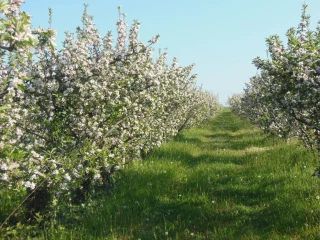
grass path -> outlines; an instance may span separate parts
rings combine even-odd
[[[58,228],[50,229],[43,233],[43,238],[58,239],[221,239],[315,239],[320,231],[320,206],[319,180],[310,176],[318,162],[313,154],[293,143],[288,144],[276,138],[268,137],[251,124],[238,118],[227,109],[215,119],[200,127],[185,131],[160,148],[153,151],[146,160],[133,163],[117,176],[118,186],[113,195],[101,201],[94,203],[81,214],[69,213],[70,219],[79,219],[71,225],[62,225]]]

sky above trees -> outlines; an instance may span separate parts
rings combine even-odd
[[[135,19],[141,22],[140,37],[145,43],[155,35],[160,33],[160,42],[156,44],[154,54],[158,55],[158,49],[168,49],[170,64],[172,57],[178,57],[180,65],[184,66],[195,63],[194,73],[198,74],[198,84],[207,90],[219,95],[220,102],[226,105],[227,98],[234,93],[240,93],[250,78],[258,72],[252,63],[253,58],[260,56],[267,59],[265,39],[271,35],[278,34],[285,44],[287,42],[285,34],[289,28],[298,26],[300,20],[302,4],[305,2],[309,6],[307,11],[311,16],[311,30],[315,29],[320,18],[320,1],[316,0],[280,0],[259,1],[253,0],[230,0],[226,1],[206,0],[197,1],[185,0],[165,0],[157,1],[135,0],[111,0],[107,1],[97,0],[88,0],[84,1],[74,0],[48,0],[44,1],[32,0],[26,0],[22,9],[32,15],[32,22],[34,27],[49,27],[49,17],[48,10],[50,6],[53,10],[53,19],[51,27],[57,29],[57,44],[59,49],[62,45],[65,31],[74,32],[77,26],[81,26],[81,18],[85,2],[89,5],[88,10],[90,14],[94,16],[94,21],[101,35],[105,35],[107,31],[111,30],[116,40],[116,22],[118,18],[118,11],[117,6],[122,5],[121,11],[126,14],[127,23],[131,25]]]

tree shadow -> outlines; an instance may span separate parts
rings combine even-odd
[[[172,140],[173,142],[188,143],[202,144],[204,142],[201,139],[192,137],[193,138],[187,137],[183,134],[179,134],[175,136],[174,136]]]

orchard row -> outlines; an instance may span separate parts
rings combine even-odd
[[[288,42],[286,47],[281,41],[278,36],[270,36],[266,41],[268,48],[269,57],[266,61],[258,57],[252,61],[260,72],[256,76],[252,77],[246,86],[243,94],[234,94],[228,101],[233,111],[237,114],[247,119],[261,127],[265,131],[273,133],[283,138],[298,137],[303,141],[306,146],[315,150],[320,154],[320,25],[313,31],[309,29],[310,16],[306,14],[307,5],[303,5],[301,21],[297,29],[292,28],[287,31]]]
[[[88,14],[86,5],[82,20],[82,27],[78,27],[74,33],[66,33],[62,48],[58,50],[55,46],[55,30],[41,28],[31,29],[30,15],[20,10],[22,0],[0,1],[0,49],[0,174],[1,184],[12,188],[21,187],[32,191],[42,184],[41,189],[55,198],[71,191],[89,191],[94,185],[107,185],[113,172],[133,160],[141,158],[153,148],[158,147],[167,139],[185,128],[191,127],[215,116],[221,109],[218,98],[196,86],[196,76],[191,74],[193,66],[180,67],[176,58],[171,65],[167,65],[167,52],[162,53],[154,60],[151,46],[159,40],[159,36],[153,37],[148,44],[143,44],[138,37],[140,23],[136,20],[129,29],[125,21],[125,15],[121,14],[117,22],[117,36],[115,44],[109,31],[106,36],[100,36],[92,17]]]

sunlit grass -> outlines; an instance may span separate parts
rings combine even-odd
[[[297,145],[294,141],[289,144],[277,138],[265,135],[254,126],[238,118],[227,109],[221,115],[200,127],[185,131],[163,146],[151,152],[146,160],[134,162],[117,175],[117,187],[112,194],[83,208],[80,215],[71,211],[66,213],[72,221],[58,223],[42,232],[38,239],[189,239],[315,239],[320,231],[320,202],[319,179],[311,177],[317,163],[317,158],[313,153]]]

